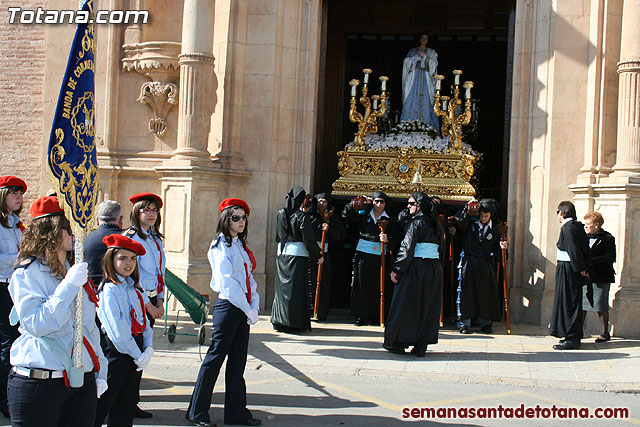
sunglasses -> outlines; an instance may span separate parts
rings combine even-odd
[[[561,211],[558,209],[556,212],[556,214],[560,214]]]
[[[418,203],[414,201],[410,201],[406,203],[409,205],[407,206],[413,206],[417,204]]]
[[[231,216],[231,220],[234,222],[238,222],[241,220],[247,221],[247,216],[246,214],[244,215],[233,215]]]
[[[158,214],[159,210],[157,209],[143,208],[145,209],[140,209],[140,213],[144,213],[148,215],[153,214]]]
[[[383,199],[376,199],[372,201],[374,202],[372,203],[380,204],[385,203],[387,202]]]

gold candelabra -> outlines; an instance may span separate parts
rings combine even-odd
[[[459,85],[461,70],[453,70],[454,78],[454,85],[452,86],[453,94],[451,98],[448,96],[441,96],[440,92],[442,80],[444,79],[444,75],[438,75],[434,76],[436,80],[436,90],[434,106],[434,111],[437,116],[442,117],[443,121],[441,131],[443,136],[449,136],[453,145],[456,150],[460,150],[462,145],[461,127],[469,124],[471,117],[471,89],[474,84],[472,81],[465,81],[463,85],[465,89],[465,103],[464,112],[459,113],[456,117],[456,109],[463,103],[459,96]]]
[[[356,95],[357,87],[361,82],[356,79],[350,80],[351,92],[349,118],[352,123],[358,123],[358,129],[355,134],[354,143],[354,147],[358,150],[363,150],[365,146],[365,138],[367,134],[372,134],[377,132],[377,120],[385,114],[386,110],[386,83],[388,80],[388,76],[380,76],[381,86],[381,95],[374,95],[369,99],[368,92],[369,75],[373,72],[370,68],[363,69],[364,77],[363,81],[362,96],[358,99],[365,109],[364,115],[357,111],[356,104]]]

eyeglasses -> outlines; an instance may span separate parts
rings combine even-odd
[[[241,220],[245,221],[247,220],[247,216],[246,214],[244,215],[233,215],[231,216],[231,220],[234,222],[238,222]]]
[[[556,212],[556,214],[560,214],[561,211],[558,209]]]
[[[157,215],[159,211],[158,209],[144,208],[145,209],[140,209],[139,213],[144,213],[148,215],[154,214]]]
[[[372,201],[374,202],[372,203],[381,204],[385,203],[387,202],[383,199],[376,199]]]
[[[407,202],[408,206],[413,206],[417,204],[417,202],[415,201],[409,201]]]

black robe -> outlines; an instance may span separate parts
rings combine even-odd
[[[492,220],[491,227],[486,229],[484,235],[480,237],[480,228],[476,221],[465,213],[463,217],[455,220],[456,229],[461,233],[461,244],[464,255],[461,261],[461,301],[460,305],[461,319],[468,319],[475,318],[497,321],[501,321],[502,309],[497,282],[496,265],[501,256],[500,238],[496,222]]]
[[[327,317],[331,300],[332,274],[332,267],[333,249],[336,243],[342,243],[347,235],[343,223],[339,216],[334,213],[329,219],[329,228],[326,233],[325,238],[325,243],[329,250],[324,255],[324,260],[322,266],[322,282],[320,288],[318,308],[318,319],[323,320]],[[313,227],[315,234],[316,242],[321,242],[322,236],[322,225],[324,221],[318,212],[310,214],[310,221]],[[315,295],[317,284],[318,263],[310,263],[311,278],[311,306],[315,301]]]
[[[367,319],[375,322],[380,319],[380,278],[381,256],[357,251],[354,256],[351,288],[350,313],[357,318]],[[385,302],[384,307],[385,317],[388,312],[392,297],[393,287],[389,274],[393,259],[399,246],[402,230],[398,223],[395,219],[390,218],[386,231],[389,241],[386,245],[391,252],[385,255],[385,281],[384,294]],[[370,214],[371,208],[366,209],[363,213],[355,212],[352,203],[348,203],[343,210],[343,218],[353,226],[359,227],[359,238],[374,242],[379,242],[380,229],[376,224]]]
[[[442,254],[443,244],[438,220],[424,215],[420,212],[409,220],[397,257],[393,265],[393,271],[398,274],[398,282],[395,287],[391,304],[385,325],[384,341],[385,345],[403,348],[413,345],[417,352],[424,352],[428,344],[434,344],[438,342],[439,321],[441,306],[442,284],[441,259],[433,259],[415,258],[414,253],[417,243],[425,242],[438,244]]]
[[[588,271],[591,263],[590,259],[588,239],[582,223],[575,220],[571,220],[562,226],[557,244],[557,248],[568,253],[571,261],[557,261],[556,274],[556,283],[552,315],[549,327],[550,335],[560,338],[565,338],[569,341],[579,342],[582,337],[582,317],[581,313],[583,293],[582,286],[589,283],[589,279],[580,275],[580,271]]]
[[[279,245],[283,248],[286,242],[303,242],[309,253],[309,257],[280,254],[276,258],[277,273],[275,277],[275,293],[272,309],[271,322],[277,330],[311,330],[309,307],[309,300],[307,290],[309,280],[309,262],[316,262],[320,257],[320,249],[316,243],[313,229],[310,222],[308,214],[299,209],[300,203],[288,203],[288,207],[281,209],[277,215],[278,230],[277,239]],[[299,194],[295,195],[299,198]]]

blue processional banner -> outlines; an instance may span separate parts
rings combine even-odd
[[[93,12],[93,0],[84,0],[81,4],[81,10],[89,14],[88,22],[78,24],[61,88],[51,132],[48,150],[48,166],[51,173],[57,195],[73,228],[74,234],[81,238],[87,234],[94,219],[94,213],[98,200],[99,186],[97,157],[95,141],[95,50]]]

